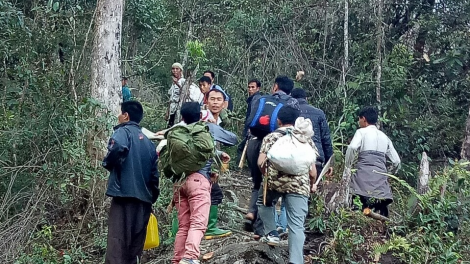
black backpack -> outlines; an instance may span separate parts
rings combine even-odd
[[[274,131],[278,128],[277,121],[277,116],[280,109],[285,105],[287,105],[287,99],[284,99],[278,96],[266,95],[268,96],[262,96],[258,101],[254,102],[255,104],[252,109],[255,110],[250,113],[250,117],[251,123],[249,123],[249,128],[252,135],[261,138]]]

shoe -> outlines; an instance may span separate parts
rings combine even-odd
[[[279,233],[275,230],[273,231],[272,231],[268,234],[260,239],[261,242],[266,243],[271,246],[278,246],[280,242],[280,240]]]
[[[216,205],[211,205],[210,209],[209,218],[207,229],[205,233],[204,239],[208,240],[218,238],[230,236],[232,232],[228,230],[219,229],[216,225],[217,225],[218,217],[218,206]]]
[[[187,259],[184,258],[180,260],[179,264],[200,264],[200,261],[199,260]]]

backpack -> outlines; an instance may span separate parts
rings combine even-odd
[[[283,99],[278,96],[262,96],[255,104],[252,109],[256,109],[256,111],[251,111],[249,120],[252,120],[249,126],[251,134],[257,137],[263,138],[263,137],[277,129],[277,117],[278,113],[282,106],[287,105],[287,100]]]
[[[202,169],[206,164],[214,155],[214,151],[215,147],[214,140],[207,125],[200,121],[195,123],[184,126],[176,126],[166,132],[165,136],[167,143],[160,151],[160,168],[163,174],[167,177],[175,179],[179,179],[184,178],[189,175]]]
[[[275,169],[289,175],[303,175],[309,173],[311,166],[315,164],[316,158],[316,153],[313,147],[308,143],[307,138],[303,137],[304,136],[294,134],[292,129],[285,130],[276,130],[275,132],[283,134],[283,136],[278,139],[267,152],[267,157],[274,168]]]

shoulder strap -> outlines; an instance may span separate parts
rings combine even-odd
[[[257,111],[251,123],[250,122],[250,127],[252,127],[256,125],[256,123],[260,117],[261,114],[264,108],[265,103],[266,99],[267,98],[261,97],[263,98],[260,98]]]

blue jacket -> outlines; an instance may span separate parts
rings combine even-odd
[[[132,94],[130,90],[127,85],[123,86],[122,85],[122,90],[123,102],[130,101],[132,98]]]
[[[251,111],[252,102],[257,100],[257,99],[261,97],[261,95],[259,91],[250,96],[246,99],[247,104],[247,108],[245,122],[242,138],[244,138],[248,135],[247,134],[249,127],[246,121],[250,117]]]
[[[155,145],[142,133],[139,125],[135,122],[130,121],[119,125],[114,128],[114,132],[108,143],[108,152],[103,161],[102,166],[107,169],[110,173],[106,195],[113,197],[129,197],[136,198],[144,202],[153,203],[157,200],[159,193],[159,176],[157,168],[157,155]]]
[[[326,117],[323,111],[308,104],[308,102],[304,99],[296,99],[298,100],[301,113],[301,117],[307,118],[311,120],[313,126],[314,132],[314,137],[312,138],[319,152],[320,157],[316,160],[322,164],[327,161],[333,154],[333,147],[331,138],[330,131]]]

